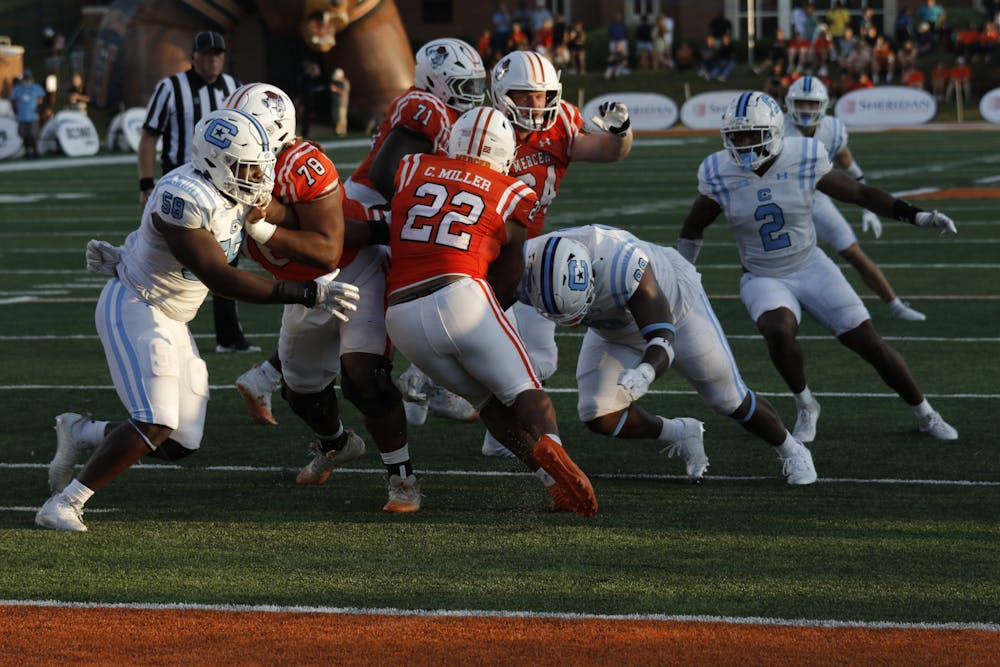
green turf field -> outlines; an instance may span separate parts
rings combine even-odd
[[[0,338],[0,399],[3,405],[0,466],[0,598],[15,600],[301,605],[341,607],[689,615],[939,623],[996,623],[1000,617],[1000,456],[993,410],[1000,410],[1000,317],[998,200],[989,194],[917,202],[949,212],[959,226],[956,238],[886,220],[883,239],[862,238],[863,246],[901,294],[929,316],[927,323],[896,322],[849,269],[880,331],[902,353],[933,404],[960,433],[960,441],[942,444],[918,433],[912,413],[868,368],[807,318],[802,329],[810,386],[824,406],[813,453],[820,480],[813,487],[788,488],[771,448],[705,408],[679,377],[668,372],[643,402],[661,414],[704,419],[711,467],[705,482],[695,487],[682,478],[683,463],[659,453],[658,442],[604,440],[577,424],[573,372],[580,333],[560,331],[561,369],[550,383],[568,450],[592,477],[602,510],[593,520],[546,512],[548,494],[519,464],[480,457],[481,427],[433,421],[410,432],[411,453],[424,490],[424,508],[413,516],[385,516],[382,466],[374,449],[323,487],[297,488],[283,478],[282,469],[304,465],[309,432],[277,399],[278,428],[251,426],[232,381],[276,345],[280,307],[241,305],[243,326],[263,355],[215,355],[209,307],[192,323],[210,370],[213,392],[202,450],[179,467],[143,464],[114,481],[87,504],[87,534],[64,534],[34,528],[32,516],[47,494],[45,466],[54,452],[53,416],[64,411],[89,412],[104,420],[122,417],[92,320],[102,278],[84,271],[83,248],[90,237],[118,243],[138,224],[134,158],[82,167],[45,160],[0,173]],[[671,245],[696,190],[698,162],[721,145],[716,136],[642,138],[623,164],[572,166],[549,216],[553,228],[594,222],[624,227],[649,240]],[[1000,188],[1000,132],[854,133],[850,146],[872,183],[898,193],[934,188]],[[721,218],[708,232],[698,266],[748,385],[770,398],[787,423],[795,422],[791,399],[736,295],[739,273],[734,246]],[[332,147],[328,151],[346,177],[365,149]],[[347,405],[345,422],[361,428],[355,412]],[[851,221],[860,224],[860,210],[844,209]]]

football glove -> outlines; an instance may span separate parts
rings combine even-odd
[[[598,107],[598,115],[593,117],[591,120],[595,125],[606,132],[620,136],[624,136],[630,127],[630,122],[629,113],[626,105],[616,102],[605,102]]]
[[[622,387],[625,392],[629,396],[630,402],[635,402],[648,392],[650,385],[655,378],[655,369],[649,364],[645,362],[639,364],[636,368],[628,369],[622,372],[618,380],[618,385]]]
[[[875,238],[880,239],[882,232],[882,224],[879,217],[869,210],[865,209],[862,214],[862,232],[868,232],[870,228]]]
[[[317,292],[314,307],[325,311],[345,322],[349,320],[350,314],[357,310],[356,302],[360,299],[359,289],[352,284],[334,280],[341,270],[337,269],[315,279]]]
[[[428,376],[415,366],[411,364],[409,368],[400,375],[397,382],[397,386],[402,395],[403,401],[418,403],[422,403],[428,400],[427,392],[431,382]]]
[[[915,219],[916,226],[921,227],[931,227],[941,229],[940,235],[950,234],[957,234],[957,229],[953,220],[948,216],[936,210],[934,211],[922,211],[916,214]]]
[[[86,259],[86,267],[89,272],[100,273],[104,273],[110,275],[116,275],[116,267],[120,261],[122,248],[104,241],[94,240],[90,240],[87,245],[85,253]]]

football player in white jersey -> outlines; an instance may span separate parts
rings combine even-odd
[[[956,233],[954,221],[939,211],[924,211],[884,191],[862,183],[834,169],[824,145],[813,137],[784,137],[784,117],[776,101],[764,93],[753,91],[739,94],[724,112],[722,134],[724,149],[706,157],[699,167],[699,193],[683,224],[677,249],[692,263],[696,260],[705,229],[724,211],[736,240],[744,272],[740,284],[741,298],[767,344],[772,362],[794,395],[798,413],[793,435],[801,442],[814,441],[820,406],[806,384],[802,350],[796,338],[803,308],[843,344],[873,366],[883,380],[914,410],[920,431],[942,440],[956,440],[959,434],[929,405],[902,357],[875,330],[868,311],[836,265],[816,246],[816,230],[811,218],[816,190],[844,202],[856,204],[883,216],[941,230],[941,234]]]
[[[638,403],[655,379],[672,367],[692,385],[704,402],[718,414],[729,416],[773,447],[782,462],[782,473],[789,484],[810,484],[818,479],[809,450],[789,433],[770,403],[746,387],[696,270],[676,250],[643,241],[626,231],[600,225],[562,229],[526,242],[524,276],[516,297],[556,323],[588,326],[577,363],[578,411],[580,420],[594,433],[625,439],[655,439],[667,443],[669,456],[681,455],[690,479],[699,480],[709,464],[703,445],[703,423],[693,418],[668,419],[651,413]]]
[[[95,321],[116,390],[130,417],[116,424],[63,414],[57,420],[58,449],[48,471],[52,495],[35,516],[37,525],[57,530],[86,531],[82,516],[84,503],[96,492],[148,453],[171,460],[188,455],[199,448],[204,429],[209,389],[207,371],[188,326],[210,291],[251,303],[295,303],[343,314],[355,311],[358,292],[355,286],[334,281],[335,271],[308,282],[274,281],[231,266],[229,262],[240,249],[247,212],[268,205],[274,181],[274,157],[265,128],[253,117],[241,111],[224,109],[209,113],[196,125],[192,147],[192,161],[174,170],[158,182],[145,207],[139,228],[128,236],[122,248],[92,240],[87,247],[88,269],[113,275],[102,291],[96,310]],[[71,480],[77,458],[97,447],[77,478]]]
[[[848,133],[843,121],[825,114],[830,100],[826,87],[817,77],[805,76],[796,80],[789,88],[786,97],[785,135],[789,137],[799,136],[812,137],[822,142],[835,166],[860,182],[864,182],[864,174],[848,147]],[[818,191],[815,196],[813,219],[819,240],[833,248],[856,269],[864,282],[889,306],[892,316],[897,319],[922,322],[926,317],[897,296],[894,290],[876,263],[869,258],[859,246],[857,237],[850,225],[828,196]],[[862,210],[862,231],[871,230],[877,240],[882,232],[882,224],[878,216],[867,209]]]

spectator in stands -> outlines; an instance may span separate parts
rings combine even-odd
[[[871,4],[867,4],[862,10],[862,14],[858,23],[858,34],[867,35],[870,28],[874,28],[876,36],[880,35],[882,31],[875,17],[874,8]],[[874,45],[874,38],[872,42]]]
[[[802,0],[794,0],[792,6],[790,17],[791,31],[793,35],[797,32],[805,35],[806,27],[806,12]]]
[[[785,64],[783,60],[775,60],[771,65],[763,87],[764,92],[777,100],[783,100],[790,84],[790,77],[786,75],[785,68]]]
[[[726,17],[723,9],[720,9],[716,16],[712,18],[709,24],[709,33],[717,42],[721,44],[722,38],[727,35],[731,37],[733,28],[730,20]]]
[[[554,21],[554,17],[546,5],[546,0],[536,0],[535,8],[532,12],[530,17],[531,35],[533,44],[538,42],[537,32],[544,29],[547,21],[549,23],[548,28],[551,34],[552,25]]]
[[[511,24],[511,28],[506,49],[506,53],[517,50],[530,50],[530,41],[528,36],[520,22],[515,21]]]
[[[721,82],[725,82],[735,67],[735,58],[734,50],[730,36],[727,34],[721,38],[721,42],[715,52],[714,56],[708,65],[708,78],[717,80]]]
[[[587,33],[583,21],[576,21],[567,33],[567,45],[570,55],[571,68],[579,75],[584,75],[587,69],[586,50]]]
[[[810,55],[812,64],[820,78],[828,76],[828,64],[831,59],[831,55],[833,44],[826,27],[821,26],[816,32],[812,43],[810,47]]]
[[[996,16],[998,21],[992,21],[985,24],[980,35],[980,48],[979,52],[983,59],[983,61],[988,63],[992,61],[998,50],[998,44],[1000,44],[1000,12]]]
[[[668,68],[674,68],[674,59],[673,55],[674,41],[674,19],[661,12],[657,18],[656,25],[654,32],[654,50],[655,54],[654,65],[654,69],[658,69],[661,65]]]
[[[776,27],[775,37],[769,48],[767,56],[760,66],[754,68],[754,73],[759,74],[763,72],[770,74],[773,70],[773,64],[780,62],[782,65],[782,72],[783,76],[788,62],[789,48],[789,44],[784,31],[781,27]],[[783,95],[776,97],[772,95],[776,99],[783,99]]]
[[[939,61],[932,70],[931,74],[932,86],[932,93],[938,101],[943,101],[950,73],[949,68],[944,63]]]
[[[508,48],[511,31],[511,16],[508,10],[506,3],[500,2],[491,17],[492,25],[493,52],[506,53]]]
[[[920,22],[917,27],[916,42],[919,55],[927,55],[934,52],[936,48],[935,34],[929,23],[925,22]]]
[[[978,61],[980,46],[980,30],[975,21],[970,21],[965,27],[957,31],[955,35],[955,50],[957,54],[963,57],[968,61]]]
[[[568,27],[564,18],[562,15],[558,13],[554,15],[552,29],[553,45],[554,49],[565,45],[567,37]]]
[[[835,41],[836,57],[839,67],[843,69],[851,69],[849,63],[857,57],[855,55],[859,47],[859,42],[855,36],[852,28],[846,28],[839,41]],[[852,70],[852,75],[857,73]]]
[[[810,52],[811,41],[801,33],[796,33],[793,37],[789,44],[788,53],[789,72],[793,74],[800,73],[811,67]]]
[[[476,48],[486,68],[489,69],[492,65],[491,61],[493,54],[493,38],[492,31],[488,28],[483,28],[476,42]]]
[[[872,49],[865,40],[857,40],[855,49],[848,57],[846,62],[847,66],[855,75],[859,76],[870,71],[872,59]],[[845,33],[845,42],[848,38],[849,28]]]
[[[956,58],[955,64],[949,70],[949,74],[945,92],[945,101],[957,101],[957,96],[960,94],[963,102],[968,102],[971,97],[971,82],[972,72],[964,57],[960,56]]]
[[[877,85],[883,81],[887,84],[892,83],[893,79],[896,57],[891,45],[883,35],[879,35],[872,50],[871,70],[873,82]]]
[[[20,80],[13,88],[11,96],[11,102],[14,109],[18,130],[18,134],[23,143],[26,159],[34,159],[38,157],[37,138],[40,114],[43,108],[46,93],[44,89],[34,81],[32,70],[24,69]]]
[[[343,69],[338,67],[334,69],[330,78],[329,87],[331,122],[336,136],[340,137],[345,136],[347,132],[348,108],[351,85]]]
[[[846,37],[847,31],[850,27],[851,18],[850,13],[842,1],[838,0],[828,12],[826,18],[830,34],[836,48],[840,50],[841,44]]]
[[[708,71],[718,49],[718,44],[715,37],[710,34],[706,36],[705,41],[700,50],[699,54],[701,65],[698,72],[698,76],[707,80],[709,77]]]
[[[532,42],[534,50],[552,60],[553,44],[553,20],[550,18],[544,20],[541,26],[533,30]]]
[[[926,90],[926,78],[922,71],[911,65],[901,71],[901,83],[905,86],[921,90]]]
[[[918,21],[929,25],[930,31],[935,43],[943,39],[942,30],[946,16],[945,10],[941,5],[937,4],[937,0],[925,0],[925,4],[918,10]]]
[[[856,90],[866,88],[874,88],[874,83],[866,71],[861,71],[858,75],[857,80],[855,84],[853,89]]]
[[[919,53],[913,39],[906,39],[896,53],[896,60],[901,70],[915,68],[919,57]]]
[[[629,74],[627,63],[627,56],[626,47],[623,42],[619,41],[616,44],[616,51],[609,54],[604,77],[606,79],[610,79]]]
[[[637,63],[638,70],[647,70],[654,69],[654,63],[656,59],[654,53],[653,34],[654,26],[650,23],[647,15],[642,15],[638,24],[635,30],[635,36]]]
[[[820,22],[815,13],[815,7],[811,2],[807,2],[805,9],[805,29],[802,34],[805,38],[811,42],[819,26]]]
[[[694,49],[688,41],[682,40],[677,46],[674,56],[674,63],[676,71],[683,71],[693,67],[695,59]]]
[[[904,5],[900,10],[897,15],[894,22],[894,40],[896,45],[904,44],[908,40],[914,39],[915,35],[913,21],[913,12],[910,5]]]
[[[608,28],[609,56],[616,56],[623,53],[627,61],[628,53],[628,30],[621,13],[616,13]]]
[[[71,76],[71,83],[67,90],[69,109],[87,114],[90,97],[86,92],[81,72],[74,71]]]

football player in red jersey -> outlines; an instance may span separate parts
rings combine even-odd
[[[591,484],[562,448],[554,407],[536,375],[520,337],[502,311],[512,300],[523,271],[523,244],[538,208],[536,194],[520,180],[505,175],[516,152],[513,128],[501,112],[488,107],[469,110],[453,123],[447,155],[411,154],[403,157],[396,176],[392,206],[390,244],[393,260],[388,282],[387,328],[398,349],[439,386],[464,397],[479,410],[483,421],[548,487],[554,506],[589,517],[597,512],[597,503]]]
[[[294,211],[299,229],[290,230],[262,220],[248,225],[248,249],[252,257],[277,278],[301,280],[338,268],[341,276],[350,275],[363,295],[351,317],[315,317],[304,309],[285,308],[283,315],[278,350],[279,362],[265,362],[285,384],[283,394],[293,411],[314,430],[317,439],[309,446],[314,458],[297,474],[297,484],[323,484],[333,470],[360,457],[365,451],[364,439],[343,426],[334,384],[339,373],[343,396],[355,404],[378,447],[389,474],[389,500],[383,509],[390,512],[410,512],[419,509],[420,498],[409,457],[405,418],[400,396],[391,379],[391,348],[384,327],[384,305],[386,250],[382,245],[343,249],[344,226],[343,193],[336,167],[318,146],[295,136],[295,111],[285,93],[267,84],[251,84],[235,91],[226,104],[257,115],[279,148],[275,170],[275,197]],[[241,376],[236,383],[253,414],[264,420],[271,412],[260,409],[263,395],[269,403],[270,391],[262,392]],[[404,490],[399,480],[411,480]]]

